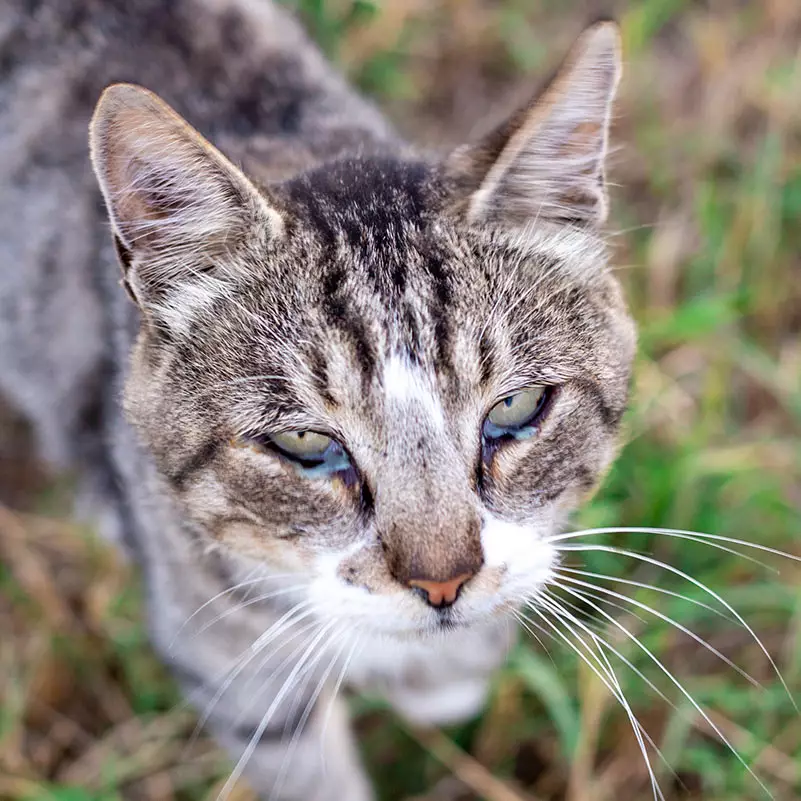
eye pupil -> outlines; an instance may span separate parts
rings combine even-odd
[[[506,398],[505,398],[503,402],[507,408],[511,407],[513,404],[516,396],[510,396]]]

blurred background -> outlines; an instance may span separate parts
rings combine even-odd
[[[643,0],[603,3],[622,23],[627,67],[616,114],[610,170],[613,191],[612,238],[619,270],[641,329],[641,345],[625,447],[603,488],[575,522],[582,526],[659,526],[724,535],[801,555],[801,2],[794,0]],[[70,477],[49,477],[29,458],[24,426],[3,412],[0,428],[0,799],[12,801],[213,801],[229,768],[223,755],[205,737],[191,740],[195,719],[148,648],[142,625],[138,576],[69,518]],[[626,714],[600,681],[562,643],[524,639],[499,677],[483,718],[448,731],[412,731],[371,700],[352,699],[365,757],[383,801],[642,801],[651,797],[649,778]],[[438,148],[461,141],[526,95],[557,62],[587,19],[598,14],[596,3],[549,0],[294,0],[293,5],[324,50],[416,141]],[[590,552],[570,560],[596,573],[657,586],[687,599],[608,580],[600,583],[689,627],[762,683],[756,688],[693,639],[634,603],[609,610],[670,670],[779,801],[801,799],[801,720],[771,666],[746,630],[693,601],[717,605],[700,587],[654,565],[606,552]],[[580,618],[599,628],[629,664],[610,656],[629,704],[665,757],[653,763],[668,800],[730,801],[769,798],[688,700],[643,650],[585,606]],[[594,541],[648,553],[718,591],[745,617],[773,655],[792,693],[801,698],[801,565],[756,551],[767,567],[727,552],[664,535],[617,533]],[[247,787],[240,786],[230,801],[253,801]]]

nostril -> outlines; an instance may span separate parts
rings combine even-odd
[[[466,573],[445,582],[441,582],[422,580],[410,580],[409,585],[431,606],[435,608],[444,608],[452,605],[457,600],[460,590],[473,574]]]

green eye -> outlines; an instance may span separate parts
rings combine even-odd
[[[244,446],[255,447],[261,451],[277,453],[295,465],[297,469],[307,476],[318,477],[329,477],[334,474],[348,473],[355,482],[355,469],[346,450],[338,441],[327,435],[308,430],[297,430],[268,434],[251,434],[243,436],[237,443]]]
[[[498,403],[490,410],[484,425],[484,436],[491,438],[495,438],[520,432],[524,429],[531,429],[544,406],[547,395],[546,387],[538,386],[509,395]]]
[[[276,434],[272,434],[269,438],[276,447],[285,454],[299,460],[316,462],[324,459],[334,442],[332,438],[316,432],[300,430]]]

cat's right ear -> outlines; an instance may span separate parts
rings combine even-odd
[[[92,163],[110,215],[129,292],[143,309],[175,308],[175,290],[187,289],[180,296],[189,302],[224,287],[246,269],[242,259],[244,241],[251,247],[270,242],[281,235],[284,226],[281,216],[237,168],[155,94],[132,84],[116,84],[106,89],[100,99],[90,125],[90,146]]]

